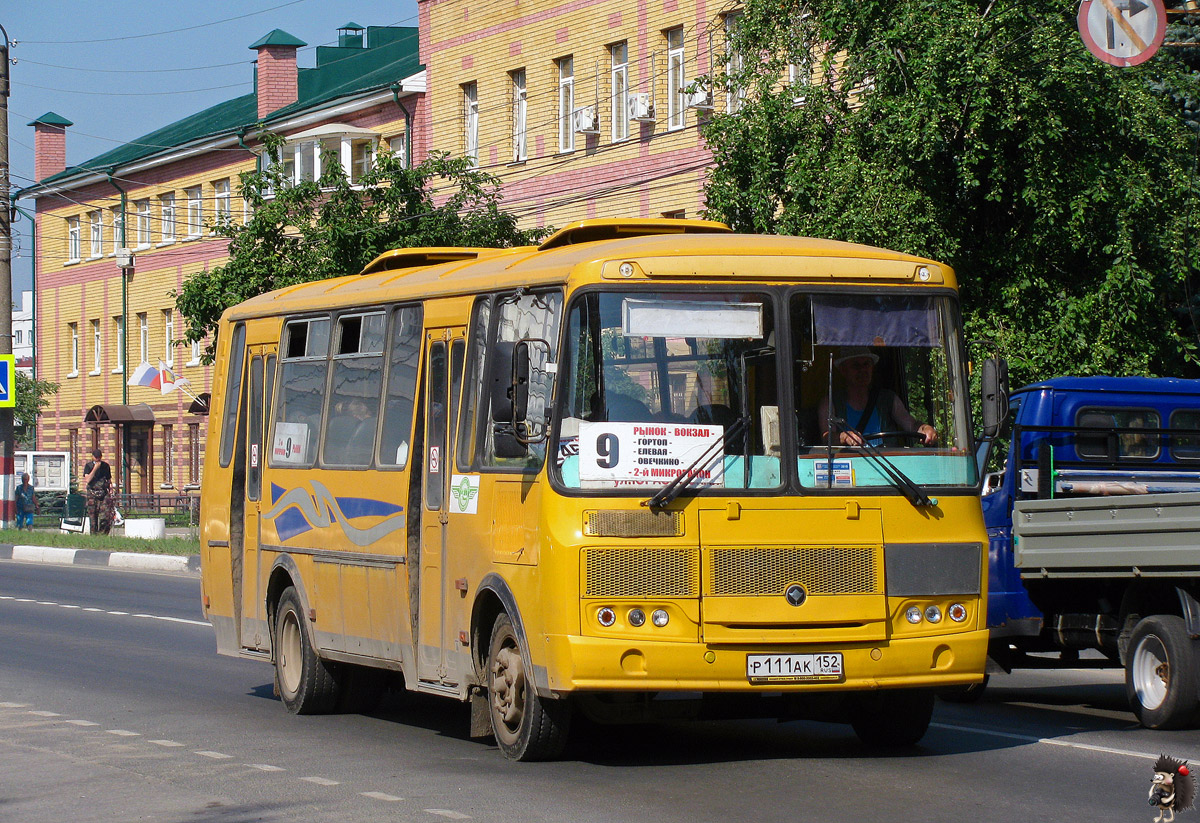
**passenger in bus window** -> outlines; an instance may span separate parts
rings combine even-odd
[[[374,443],[377,419],[372,413],[367,403],[362,398],[354,398],[348,402],[349,417],[353,423],[353,427],[347,439],[346,456],[345,462],[352,465],[365,465],[370,462]]]
[[[833,391],[834,416],[846,423],[841,427],[834,421],[833,428],[839,444],[849,446],[863,446],[862,435],[901,431],[919,434],[925,445],[935,445],[938,437],[935,427],[927,423],[921,423],[912,417],[897,394],[889,389],[874,385],[875,366],[879,358],[868,347],[843,347],[834,362],[841,384],[840,388],[835,384]],[[822,398],[818,410],[818,420],[824,440],[830,432],[828,398]],[[870,445],[881,446],[884,438],[869,438]]]

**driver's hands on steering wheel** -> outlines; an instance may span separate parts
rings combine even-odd
[[[932,425],[926,423],[920,425],[912,435],[920,437],[925,445],[930,446],[937,444],[937,431]],[[842,445],[851,446],[862,446],[864,441],[861,435],[853,431],[840,431],[839,440]],[[882,432],[880,434],[886,435],[892,433]]]

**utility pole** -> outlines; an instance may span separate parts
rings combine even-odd
[[[12,235],[9,166],[8,104],[10,89],[9,77],[10,67],[10,42],[6,30],[0,25],[3,41],[0,45],[0,355],[12,355]],[[10,528],[15,522],[14,434],[14,410],[10,407],[0,407],[0,528]],[[9,387],[10,392],[16,391],[14,385]]]

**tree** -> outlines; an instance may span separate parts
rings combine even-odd
[[[177,309],[186,319],[185,339],[191,343],[212,335],[205,356],[211,361],[218,320],[225,309],[254,296],[291,285],[356,273],[382,252],[395,248],[431,246],[502,247],[530,244],[546,231],[517,229],[515,217],[500,210],[497,179],[472,167],[470,159],[436,152],[420,165],[409,169],[387,151],[374,158],[373,167],[352,183],[332,152],[323,155],[321,179],[294,183],[285,176],[278,158],[284,139],[268,133],[263,135],[265,167],[241,175],[241,192],[252,214],[244,225],[227,220],[214,225],[215,233],[230,239],[228,262],[188,278],[175,296]]]
[[[14,410],[15,438],[17,447],[23,449],[32,449],[34,445],[34,438],[37,420],[41,413],[50,404],[50,397],[58,391],[60,385],[49,381],[37,380],[18,370],[15,379],[16,403]]]
[[[1194,303],[1197,143],[1183,115],[1195,112],[1197,76],[1166,52],[1137,68],[1121,69],[1101,63],[1085,50],[1075,25],[1076,0],[810,0],[753,0],[738,19],[730,44],[736,53],[762,55],[738,72],[714,77],[716,87],[747,89],[747,101],[738,113],[715,115],[703,129],[716,161],[706,189],[709,213],[743,230],[819,236],[878,245],[945,261],[956,267],[969,337],[989,341],[987,348],[1009,358],[1015,382],[1065,373],[1151,374],[1197,372],[1197,308]]]

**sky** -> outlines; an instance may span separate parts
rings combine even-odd
[[[187,0],[87,0],[0,0],[0,23],[12,41],[8,117],[11,187],[14,192],[33,183],[33,128],[27,124],[51,110],[73,122],[66,136],[67,166],[78,164],[197,111],[251,92],[254,54],[248,46],[277,27],[309,44],[297,56],[300,67],[313,66],[315,45],[336,45],[337,27],[352,21],[363,26],[384,25],[416,26],[416,0],[214,0],[204,3]],[[23,215],[14,223],[13,290],[16,300],[32,283],[31,224]],[[33,200],[21,200],[18,205],[32,212]]]

